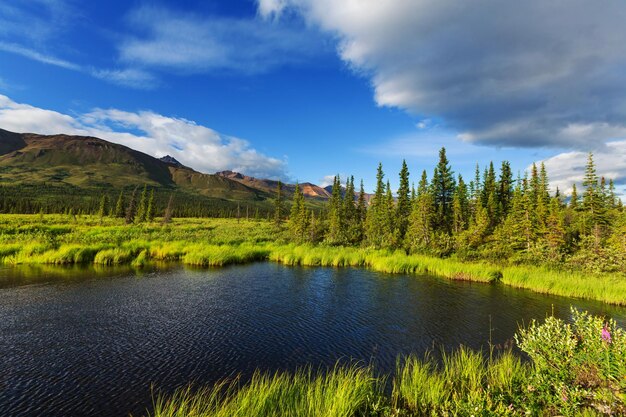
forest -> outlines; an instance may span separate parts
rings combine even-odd
[[[411,254],[424,254],[439,257],[454,257],[460,260],[485,260],[496,263],[519,264],[535,264],[600,272],[626,272],[626,212],[620,199],[616,196],[613,181],[597,176],[593,155],[589,154],[581,193],[574,184],[570,195],[565,196],[557,188],[551,193],[546,166],[533,164],[530,173],[514,179],[509,162],[503,161],[497,174],[492,162],[482,172],[477,164],[475,176],[468,184],[461,175],[455,176],[443,147],[439,154],[439,161],[431,177],[424,170],[416,187],[411,184],[407,165],[404,161],[399,176],[399,189],[394,193],[385,177],[382,166],[378,166],[376,188],[369,204],[366,203],[362,182],[359,193],[355,193],[354,177],[347,179],[343,194],[339,176],[335,176],[333,190],[324,218],[320,219],[308,208],[301,193],[296,192],[288,219],[290,237],[297,243],[324,243],[329,245],[360,246],[387,249],[402,249]],[[276,222],[283,217],[279,196],[275,211]]]

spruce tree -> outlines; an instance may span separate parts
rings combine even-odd
[[[481,195],[482,205],[485,207],[487,207],[490,198],[496,195],[497,188],[495,171],[494,167],[493,162],[490,162],[489,166],[484,175],[483,186]],[[490,217],[491,216],[496,213],[489,213]]]
[[[388,248],[395,247],[397,243],[396,237],[394,233],[395,229],[395,225],[396,219],[395,220],[396,211],[394,201],[394,199],[389,181],[388,180],[386,186],[385,203],[384,212],[386,213],[385,220],[385,229],[383,229],[384,234],[383,241],[383,247]]]
[[[346,182],[346,190],[344,194],[343,205],[344,224],[346,237],[346,243],[354,244],[360,241],[360,233],[361,223],[359,210],[355,202],[355,195],[354,178],[352,175]]]
[[[136,205],[136,200],[137,188],[136,186],[131,195],[131,197],[128,206],[126,210],[125,220],[126,224],[130,224],[134,222],[136,215],[137,208]]]
[[[148,200],[147,191],[147,185],[144,185],[144,186],[137,209],[136,220],[139,223],[145,222],[146,218],[147,206],[147,198]]]
[[[445,147],[442,147],[439,153],[439,161],[437,167],[435,168],[431,187],[432,189],[435,208],[436,212],[435,223],[437,229],[449,233],[452,228],[452,205],[455,186],[455,182],[452,170],[447,159]]]
[[[471,199],[473,200],[477,200],[481,194],[482,192],[482,187],[480,177],[480,169],[479,164],[476,164],[475,170],[475,174],[474,179],[471,183],[472,187],[471,188]]]
[[[433,223],[435,215],[435,207],[432,193],[430,191],[426,172],[424,169],[419,184],[415,200],[413,201],[411,214],[409,220],[409,225],[405,239],[405,246],[411,252],[426,252],[432,247],[433,231]]]
[[[296,186],[292,205],[288,224],[293,239],[298,243],[302,243],[306,241],[309,230],[309,220],[310,220],[308,211],[306,207],[303,194],[298,183],[296,183]]]
[[[521,182],[515,188],[511,202],[511,208],[504,225],[504,230],[508,237],[508,243],[513,250],[529,250],[534,240],[534,236],[531,217],[532,208],[530,201],[530,195],[526,179]]]
[[[345,243],[345,220],[343,210],[343,201],[341,195],[341,184],[339,175],[335,175],[333,183],[332,192],[328,205],[329,211],[329,224],[326,239],[330,244],[341,244]]]
[[[383,247],[385,239],[385,231],[387,227],[387,219],[385,194],[386,190],[384,182],[384,174],[381,162],[379,164],[376,177],[377,180],[375,192],[367,212],[366,227],[366,236],[368,244],[378,248]]]
[[[114,215],[115,217],[120,218],[124,217],[125,213],[124,208],[125,203],[124,200],[123,191],[120,191],[120,193],[116,203]]]
[[[458,185],[455,191],[453,201],[453,231],[455,235],[461,233],[467,226],[469,219],[469,204],[467,192],[467,187],[465,184],[461,175],[458,176]]]
[[[508,214],[510,207],[513,194],[513,177],[509,161],[503,161],[501,165],[499,181],[498,182],[498,190],[497,194],[500,211],[501,220],[504,220]]]
[[[550,203],[551,200],[549,192],[549,182],[547,173],[544,162],[541,162],[540,169],[540,195],[537,197],[542,201],[543,205],[547,207]]]
[[[531,170],[531,174],[529,186],[529,199],[531,203],[534,211],[536,207],[541,195],[541,186],[540,179],[536,163],[533,162]]]
[[[550,200],[546,225],[545,242],[548,249],[548,256],[550,261],[557,262],[561,260],[563,251],[565,244],[565,232],[563,215],[560,204],[560,201],[555,197]]]
[[[397,199],[395,219],[395,227],[398,241],[402,242],[404,239],[408,225],[408,222],[411,210],[410,192],[409,175],[409,171],[405,160],[403,160],[402,167],[399,176],[399,186],[397,194]]]
[[[583,184],[585,188],[582,203],[585,218],[584,223],[584,233],[593,233],[596,246],[599,245],[603,229],[607,222],[605,200],[601,188],[598,183],[598,179],[592,153],[589,153],[585,173]]]
[[[103,194],[100,201],[98,215],[100,219],[101,222],[106,215],[106,208],[108,204],[108,196],[105,194]]]
[[[462,236],[463,245],[468,249],[476,249],[483,244],[490,228],[490,221],[487,208],[479,204],[476,209],[476,213],[469,226]]]
[[[154,189],[151,189],[150,195],[147,208],[146,211],[146,220],[151,223],[154,219],[155,214],[154,199]]]
[[[164,223],[162,224],[168,224],[171,222],[173,215],[173,195],[170,195],[166,209],[165,209],[162,222]]]
[[[367,205],[364,187],[363,180],[361,180],[359,194],[357,202],[357,213],[358,233],[355,241],[361,243],[365,236],[365,225],[367,214]]]

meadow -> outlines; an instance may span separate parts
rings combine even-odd
[[[407,255],[404,251],[378,250],[369,248],[303,244],[299,246],[289,242],[288,233],[277,229],[273,223],[263,220],[188,218],[177,218],[165,226],[158,222],[126,225],[122,219],[82,215],[77,216],[56,214],[24,215],[2,214],[0,218],[0,263],[7,265],[49,264],[56,265],[90,264],[106,266],[129,265],[140,268],[152,262],[175,262],[202,267],[214,267],[268,260],[291,266],[362,267],[390,274],[429,274],[451,279],[508,285],[548,294],[591,299],[626,306],[626,276],[621,273],[591,273],[573,270],[561,270],[529,265],[500,265],[484,262],[466,262],[453,258],[440,258],[422,255]]]

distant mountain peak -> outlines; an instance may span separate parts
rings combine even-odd
[[[242,174],[241,173],[230,170],[223,170],[225,171],[216,172],[215,175],[231,179],[254,179],[251,177],[249,177]]]
[[[183,167],[183,164],[182,164],[177,160],[173,157],[169,155],[167,155],[160,158],[159,159],[164,162],[168,164],[173,165],[179,167]]]

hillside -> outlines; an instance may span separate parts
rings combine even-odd
[[[169,195],[173,193],[184,196],[178,205],[200,207],[185,213],[189,214],[198,213],[232,212],[242,206],[258,210],[263,214],[270,212],[278,181],[250,177],[230,171],[213,174],[201,173],[185,166],[170,156],[159,159],[127,147],[94,137],[63,135],[43,135],[28,133],[15,133],[0,129],[0,185],[3,200],[19,201],[20,211],[34,211],[38,207],[47,211],[70,204],[91,211],[103,193],[112,199],[122,190],[130,194],[134,188],[147,186],[156,190],[158,204],[164,205]],[[327,190],[310,183],[300,184],[304,193],[314,205],[320,204],[330,196]],[[287,198],[293,194],[296,185],[285,184],[284,191]],[[6,211],[7,202],[0,209]]]
[[[116,188],[147,184],[152,187],[181,188],[206,196],[239,200],[259,200],[269,197],[265,192],[219,176],[200,173],[173,160],[161,160],[124,146],[93,137],[58,135],[19,134],[0,129],[0,184],[29,184],[68,185],[84,188]]]

